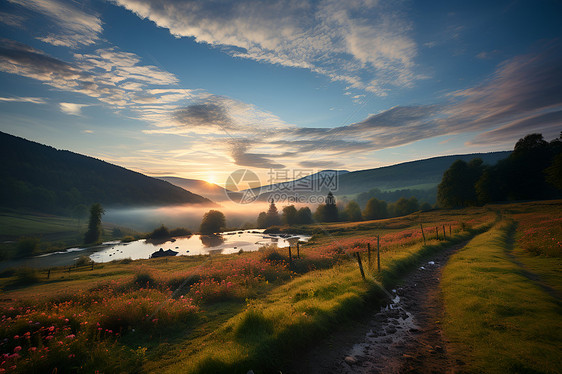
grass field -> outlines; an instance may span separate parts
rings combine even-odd
[[[35,253],[43,253],[55,251],[70,247],[82,245],[84,234],[87,229],[88,219],[77,219],[59,216],[28,212],[24,213],[11,210],[0,210],[0,260],[15,257],[17,257],[17,242],[22,238],[36,238],[39,242],[39,247]],[[104,240],[114,239],[113,230],[118,227],[116,225],[104,223]],[[120,236],[134,234],[131,230],[119,227],[121,232]]]
[[[486,232],[505,212],[506,206],[447,211],[435,211],[379,221],[332,224],[317,232],[310,244],[301,246],[301,258],[289,263],[286,250],[270,250],[236,255],[191,257],[117,262],[97,265],[94,270],[84,269],[71,272],[53,271],[48,280],[45,273],[26,274],[5,272],[0,284],[2,290],[0,333],[8,339],[0,342],[0,354],[5,354],[1,368],[22,372],[81,371],[122,372],[208,372],[245,373],[251,368],[257,373],[283,369],[294,356],[328,334],[334,326],[350,323],[366,309],[376,307],[385,297],[380,285],[391,286],[428,254],[467,239]],[[382,272],[377,272],[373,254],[371,267],[367,260],[366,245],[376,248],[376,235],[380,235]],[[354,252],[360,252],[367,275],[366,281],[362,280]],[[420,223],[424,226],[425,246],[421,234]]]
[[[560,226],[552,225],[560,216],[560,204],[556,203],[525,204],[504,209],[503,213],[504,219],[491,230],[474,238],[468,245],[452,257],[444,271],[442,286],[444,296],[446,318],[444,324],[445,335],[450,339],[454,357],[465,363],[464,370],[468,372],[512,373],[557,373],[562,366],[562,310],[559,296],[556,291],[561,289],[560,247],[556,248],[561,238],[559,232]]]

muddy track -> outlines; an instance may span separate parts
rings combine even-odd
[[[451,361],[447,353],[446,342],[443,337],[441,327],[443,316],[443,306],[439,284],[443,267],[451,254],[463,247],[467,243],[463,243],[451,247],[429,258],[418,268],[405,277],[401,285],[391,292],[394,298],[388,305],[367,316],[352,327],[346,327],[334,332],[328,339],[299,359],[294,368],[290,372],[301,373],[448,373],[457,371],[464,363]]]

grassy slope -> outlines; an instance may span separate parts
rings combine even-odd
[[[0,259],[4,258],[17,257],[17,253],[16,248],[18,239],[22,237],[32,237],[40,239],[41,243],[38,253],[45,253],[59,250],[74,246],[79,246],[83,244],[83,236],[87,229],[88,219],[77,219],[55,215],[36,213],[22,213],[17,211],[4,209],[0,211]],[[104,234],[103,240],[107,240],[114,239],[111,234],[116,225],[103,222]],[[124,235],[131,235],[135,233],[132,230],[119,227]]]
[[[446,336],[451,340],[453,356],[467,363],[466,371],[502,373],[511,372],[557,372],[562,365],[561,349],[562,345],[562,324],[560,316],[562,312],[559,302],[521,274],[521,270],[506,254],[512,242],[515,228],[515,223],[504,221],[488,232],[478,236],[451,258],[444,271],[442,284],[446,315],[444,326]]]

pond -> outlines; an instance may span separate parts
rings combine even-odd
[[[219,235],[209,236],[195,235],[180,237],[165,241],[139,240],[127,243],[113,242],[108,242],[96,247],[84,248],[71,248],[63,252],[57,252],[20,260],[5,261],[0,263],[0,269],[22,266],[41,267],[45,268],[49,267],[73,265],[80,256],[87,255],[95,262],[100,263],[129,258],[134,259],[147,259],[155,252],[161,248],[165,251],[169,249],[178,252],[178,256],[182,255],[186,256],[201,255],[228,254],[237,253],[241,250],[245,252],[255,251],[266,245],[274,245],[280,248],[288,247],[291,241],[308,241],[311,236],[282,234],[263,234],[264,230],[258,229],[224,232]]]

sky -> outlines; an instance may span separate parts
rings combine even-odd
[[[415,1],[337,0],[317,1],[295,0],[268,1],[110,0],[0,0],[0,130],[37,142],[91,156],[153,176],[175,176],[205,180],[223,185],[232,171],[249,168],[265,180],[272,170],[367,169],[436,156],[512,149],[517,140],[529,133],[541,133],[550,141],[562,132],[562,2],[551,0],[517,1]]]

